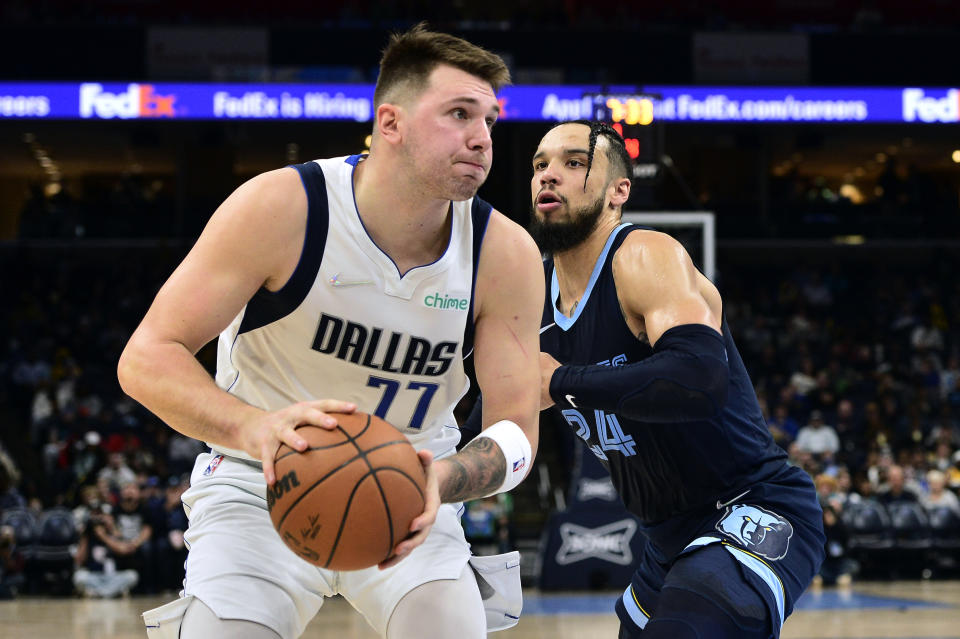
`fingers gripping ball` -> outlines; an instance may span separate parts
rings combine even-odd
[[[314,565],[334,570],[356,570],[376,565],[388,557],[396,545],[408,534],[412,520],[423,512],[425,501],[425,475],[417,454],[406,438],[390,424],[375,416],[358,412],[350,414],[335,414],[339,425],[333,430],[307,425],[298,428],[298,433],[308,441],[308,447],[302,454],[283,444],[277,452],[275,463],[277,482],[267,490],[268,509],[274,526],[288,547]]]

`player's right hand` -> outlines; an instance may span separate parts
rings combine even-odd
[[[281,445],[285,444],[302,453],[307,447],[307,441],[295,431],[298,426],[307,424],[329,429],[335,428],[337,424],[335,416],[329,413],[353,413],[356,409],[356,405],[350,402],[328,399],[323,399],[297,403],[280,410],[260,413],[253,423],[243,429],[245,439],[243,449],[254,458],[260,459],[263,465],[263,472],[268,486],[272,486],[276,480],[274,465],[274,458]]]

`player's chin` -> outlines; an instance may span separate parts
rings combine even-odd
[[[483,184],[484,179],[477,180],[467,176],[468,177],[456,179],[451,185],[449,199],[453,201],[463,201],[471,198],[475,196],[479,188]]]

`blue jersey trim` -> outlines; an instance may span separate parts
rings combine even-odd
[[[464,358],[472,354],[475,328],[474,321],[474,301],[476,284],[479,267],[479,262],[482,245],[491,215],[493,210],[491,205],[478,197],[474,197],[471,210],[473,237],[473,253],[472,257],[473,267],[470,300],[468,314],[465,327],[462,354]]]
[[[734,546],[724,543],[723,545],[734,558],[761,578],[770,589],[776,602],[779,615],[779,625],[782,629],[785,617],[785,591],[781,580],[771,568],[754,554]]]
[[[559,298],[559,286],[555,261],[551,281],[551,298],[555,323],[564,331],[570,330],[586,306],[595,284],[602,272],[609,251],[620,230],[631,225],[630,223],[621,223],[610,234],[601,253],[598,257],[593,269],[591,276],[584,293],[573,315],[567,318],[557,307],[557,302]]]
[[[325,179],[321,168],[316,162],[310,162],[289,167],[298,171],[306,193],[308,202],[307,219],[304,241],[298,263],[292,275],[282,288],[275,292],[261,287],[249,301],[237,335],[251,331],[276,321],[292,313],[303,301],[311,289],[319,271],[324,251],[329,225],[329,211]]]
[[[632,585],[626,587],[626,589],[621,599],[625,610],[631,619],[641,631],[646,626],[649,620],[649,616],[645,612],[636,600],[633,592]]]

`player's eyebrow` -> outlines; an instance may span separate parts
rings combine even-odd
[[[562,152],[563,155],[588,155],[588,150],[584,149],[574,148],[572,149],[564,149]],[[539,151],[533,156],[532,160],[535,160],[547,154],[545,151]]]
[[[448,104],[465,103],[473,105],[482,106],[479,100],[475,98],[464,96],[456,97],[448,100]],[[499,114],[501,110],[499,102],[491,106],[491,111]]]

